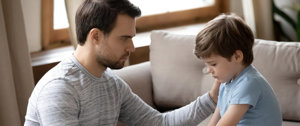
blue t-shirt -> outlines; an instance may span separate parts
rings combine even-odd
[[[251,65],[243,70],[235,79],[230,82],[224,83],[221,84],[220,88],[218,101],[218,105],[220,112],[221,117],[223,116],[230,105],[237,104],[249,104],[250,108],[247,111],[243,117],[239,122],[238,126],[282,126],[282,118],[278,101],[271,87],[261,74]]]

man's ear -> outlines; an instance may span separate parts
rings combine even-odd
[[[243,57],[244,59],[243,54],[244,53],[240,50],[236,50],[234,54],[234,56],[235,60],[239,62],[243,62]]]
[[[103,32],[97,28],[94,28],[90,30],[89,35],[91,41],[92,39],[92,42],[96,44],[101,40],[103,36]]]

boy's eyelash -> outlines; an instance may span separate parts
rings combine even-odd
[[[206,63],[207,66],[216,66],[216,63]]]

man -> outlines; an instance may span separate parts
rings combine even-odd
[[[132,40],[136,33],[135,28],[135,17],[139,17],[141,13],[139,9],[133,5],[127,0],[85,0],[76,12],[76,29],[78,42],[78,46],[74,53],[68,58],[62,61],[48,72],[44,76],[37,84],[29,100],[25,124],[29,126],[52,125],[58,126],[65,125],[88,125],[92,126],[105,125],[116,125],[119,120],[129,125],[145,125],[149,126],[160,125],[196,125],[204,119],[214,111],[215,104],[212,100],[217,101],[218,85],[214,86],[213,90],[184,107],[167,113],[161,113],[150,107],[131,91],[130,87],[121,79],[112,73],[109,68],[116,69],[122,68],[130,53],[135,50]]]

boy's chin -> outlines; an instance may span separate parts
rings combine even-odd
[[[217,79],[220,83],[226,83],[228,81]]]

